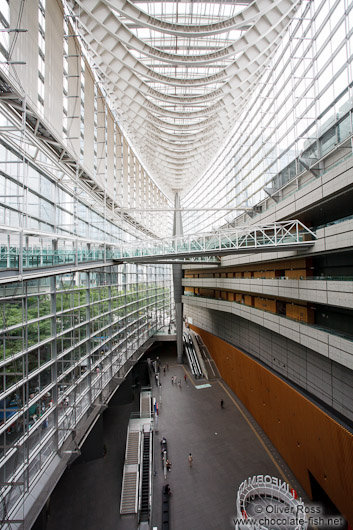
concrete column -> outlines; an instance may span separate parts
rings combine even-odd
[[[174,291],[175,311],[176,333],[177,341],[177,362],[181,364],[183,356],[183,320],[182,297],[182,264],[176,264],[172,265],[173,269],[173,279]],[[181,211],[179,210],[174,212],[174,216],[173,235],[175,236],[182,235],[183,231],[182,224]],[[180,197],[178,191],[175,195],[175,208],[180,208]]]
[[[123,137],[123,199],[122,206],[129,207],[130,207],[129,192],[129,172],[130,168],[129,151],[129,147],[127,142]]]

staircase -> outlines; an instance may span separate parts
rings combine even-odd
[[[121,496],[120,511],[121,514],[130,514],[137,513],[138,489],[139,476],[138,472],[140,441],[140,431],[129,431],[128,433],[125,457],[125,461]]]
[[[138,475],[136,471],[131,472],[124,472],[121,499],[120,514],[129,514],[136,513],[137,489],[137,481]]]
[[[140,436],[140,432],[138,431],[129,431],[128,436],[127,442],[126,451],[125,463],[129,465],[134,464],[138,464],[139,450]]]
[[[141,417],[150,418],[151,416],[151,397],[149,396],[147,397],[142,397],[140,401],[140,411]]]

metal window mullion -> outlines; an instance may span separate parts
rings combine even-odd
[[[88,270],[86,273],[87,277],[87,284],[85,288],[86,296],[86,353],[88,361],[88,376],[87,374],[88,382],[88,389],[89,387],[88,394],[89,404],[92,405],[92,375],[91,371],[92,367],[91,355],[91,322],[90,317],[91,319],[90,300],[90,286],[91,274]]]

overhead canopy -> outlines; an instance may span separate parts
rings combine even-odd
[[[106,89],[135,148],[148,170],[164,191],[170,195],[176,191],[185,192],[203,173],[229,135],[275,50],[281,35],[285,30],[299,0],[258,0],[251,2],[244,0],[203,2],[104,0],[70,0],[70,4],[78,19],[78,27],[89,46],[95,62],[103,74]]]

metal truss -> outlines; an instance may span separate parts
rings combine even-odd
[[[10,249],[17,261],[11,273],[6,272],[0,279],[0,284],[20,280],[49,276],[56,274],[90,269],[94,267],[105,267],[114,263],[132,262],[166,264],[219,263],[219,257],[226,254],[257,252],[299,250],[314,244],[316,235],[298,220],[290,220],[259,226],[237,227],[230,229],[222,229],[212,233],[189,235],[159,239],[137,240],[131,243],[112,243],[108,245],[101,241],[89,240],[93,243],[98,243],[102,246],[98,254],[83,252],[76,247],[69,251],[71,260],[69,264],[62,264],[61,256],[64,251],[43,249],[41,256],[37,248],[33,248],[33,255],[37,258],[42,256],[42,265],[28,264],[23,259],[21,247],[14,247]],[[27,233],[43,237],[53,237],[52,233],[10,228],[0,225],[0,231],[9,231],[20,234],[20,241]],[[87,242],[88,239],[64,236],[78,242]],[[28,248],[26,252],[26,259],[30,261],[32,249]],[[60,239],[60,235],[55,236]]]
[[[233,253],[249,253],[254,252],[298,250],[314,244],[317,235],[298,220],[290,220],[259,226],[239,227],[229,230],[222,230],[211,233],[181,236],[156,240],[141,241],[121,246],[120,260],[133,262],[142,261],[153,261],[163,258],[208,255],[225,255]]]
[[[121,212],[121,207],[107,192],[87,170],[82,167],[77,158],[70,150],[59,141],[56,134],[51,130],[50,126],[32,107],[27,100],[25,95],[20,88],[16,86],[16,82],[8,77],[2,69],[0,75],[0,105],[1,111],[6,119],[6,125],[0,125],[0,133],[2,137],[15,151],[21,153],[23,161],[32,161],[46,173],[50,175],[83,202],[87,202],[85,197],[89,194],[89,207],[110,221],[120,226],[125,223],[136,236],[140,237],[142,231],[147,237],[156,237],[158,236],[136,221],[134,217],[125,212]],[[39,156],[40,151],[44,151],[49,161],[43,162]]]
[[[168,193],[189,188],[202,174],[228,136],[271,58],[298,4],[298,0],[257,0],[245,6],[243,2],[234,2],[231,16],[222,15],[222,1],[218,2],[220,6],[219,14],[215,15],[210,4],[206,4],[202,17],[194,13],[191,1],[188,15],[178,15],[177,2],[170,2],[156,9],[154,2],[148,2],[144,10],[139,9],[138,2],[126,0],[67,0],[76,23],[74,32],[82,35],[95,64],[101,73],[103,83],[112,102],[128,130],[134,146],[149,170]],[[241,3],[244,9],[239,12]]]

